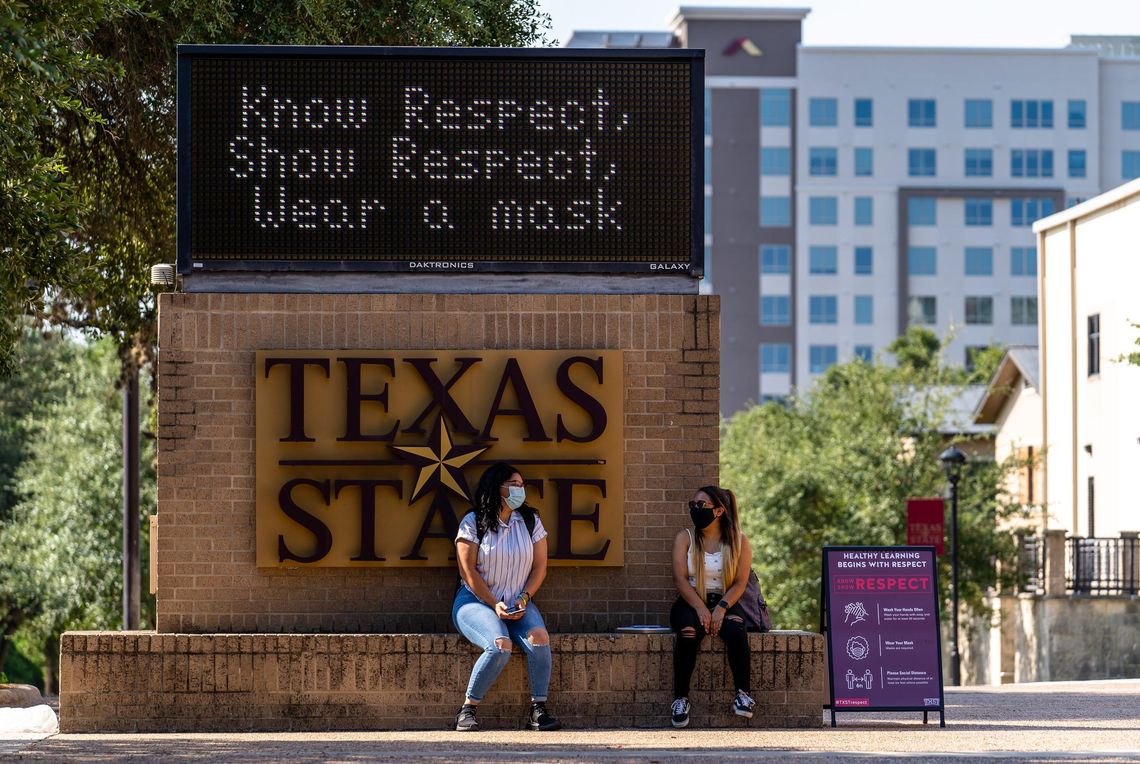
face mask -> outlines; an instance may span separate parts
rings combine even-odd
[[[689,506],[690,515],[696,529],[700,530],[704,529],[713,523],[715,519],[714,508],[690,503]]]
[[[508,486],[509,493],[505,500],[508,506],[513,510],[522,506],[525,501],[525,488],[517,486]]]

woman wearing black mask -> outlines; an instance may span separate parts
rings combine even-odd
[[[731,491],[714,486],[706,486],[697,491],[688,506],[694,529],[684,529],[676,535],[673,550],[673,576],[679,595],[671,610],[671,627],[677,636],[674,655],[674,699],[671,709],[671,720],[674,727],[687,727],[691,707],[688,697],[691,677],[695,666],[700,644],[706,634],[719,635],[724,642],[736,689],[733,710],[736,715],[748,718],[753,716],[755,702],[750,695],[750,652],[744,613],[738,602],[747,585],[752,557],[750,543],[740,531],[735,497]]]

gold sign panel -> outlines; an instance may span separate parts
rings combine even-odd
[[[537,508],[547,532],[551,565],[623,565],[623,371],[621,351],[576,350],[468,351],[278,351],[256,353],[256,554],[258,567],[453,567],[457,522],[468,512],[480,475],[489,465],[502,460],[517,467],[527,483],[527,503]]]

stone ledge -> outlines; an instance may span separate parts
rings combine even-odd
[[[60,716],[62,732],[236,731],[446,729],[460,703],[477,650],[457,634],[159,634],[152,632],[67,632],[61,637]],[[673,635],[597,634],[553,634],[553,668],[550,694],[552,710],[571,728],[665,727],[671,695]],[[731,676],[720,640],[706,640],[692,682],[693,725],[700,727],[816,727],[822,724],[821,704],[826,702],[824,639],[817,633],[789,631],[751,635],[753,687],[759,710],[751,721],[731,714]],[[480,708],[480,721],[488,728],[520,728],[529,697],[524,657],[517,651]]]

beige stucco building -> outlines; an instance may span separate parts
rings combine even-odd
[[[1105,537],[1140,529],[1140,500],[1137,496],[1135,478],[1140,462],[1140,366],[1130,365],[1120,357],[1137,349],[1136,340],[1140,333],[1140,267],[1137,244],[1140,233],[1140,180],[1135,180],[1034,224],[1039,256],[1041,392],[1044,412],[1045,474],[1043,498],[1057,527],[1083,537]]]

